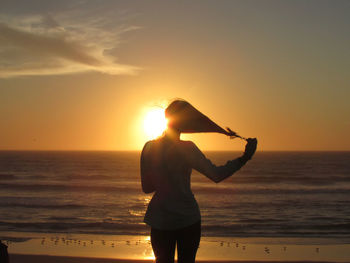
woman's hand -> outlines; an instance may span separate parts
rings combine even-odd
[[[257,146],[257,139],[255,138],[249,138],[245,141],[247,141],[247,143],[245,147],[245,151],[243,157],[246,160],[250,160],[254,154],[256,150]]]

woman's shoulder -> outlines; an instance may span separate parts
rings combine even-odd
[[[188,151],[192,152],[194,150],[198,149],[198,148],[195,143],[189,140],[179,140],[174,143],[175,142],[170,143],[177,148],[179,148],[184,151]],[[144,146],[142,152],[150,152],[156,151],[156,150],[161,148],[162,144],[162,140],[158,139],[154,139],[154,140],[147,141]]]
[[[159,144],[159,141],[157,140],[149,140],[151,141],[147,141],[144,146],[142,151],[145,152],[143,151],[148,151],[152,149],[153,147],[154,149],[154,146]]]
[[[180,140],[179,142],[179,146],[185,149],[186,150],[193,150],[193,149],[197,148],[197,147],[194,142],[193,142],[189,140]]]
[[[162,144],[162,142],[161,138],[157,138],[157,139],[147,141],[144,146],[142,152],[148,152],[152,151],[152,152],[160,148]]]

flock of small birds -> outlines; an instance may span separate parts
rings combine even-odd
[[[77,239],[67,239],[63,237],[62,238],[56,237],[51,237],[50,239],[51,243],[54,243],[54,245],[58,245],[60,241],[63,244],[68,245],[72,245],[72,244],[86,247],[88,245],[94,245],[96,241],[92,240],[88,241],[84,241]],[[125,241],[110,241],[109,244],[112,248],[116,247],[117,243],[123,244],[123,243],[127,245],[127,246],[134,245],[138,245],[142,243],[146,243],[150,245],[151,244],[150,240],[138,240],[133,243],[131,241],[127,240]],[[240,244],[237,242],[228,242],[220,241],[222,242],[217,242],[222,248],[226,243],[226,247],[231,247],[232,244],[233,246],[232,247],[240,248]],[[267,254],[270,254],[271,252],[270,248],[266,246],[263,251]],[[41,245],[45,245],[47,242],[46,236],[41,239]],[[4,240],[4,243],[9,246],[12,242],[8,240]],[[320,249],[321,248],[317,247],[315,249],[315,253],[320,253]],[[101,244],[106,247],[106,242],[105,240],[101,240]],[[242,250],[246,250],[246,245],[241,245]],[[285,252],[287,251],[287,247],[283,246],[282,250]]]
[[[270,254],[271,252],[270,248],[266,246],[265,248],[264,246],[264,250],[266,254]],[[239,243],[237,242],[233,242],[234,245],[235,243],[235,247],[238,248],[239,248]],[[316,253],[319,253],[320,252],[320,248],[316,247],[315,250]],[[285,252],[287,251],[287,246],[283,246],[282,250]],[[241,246],[242,250],[246,250],[246,246],[244,245]],[[220,244],[220,246],[224,246],[225,242],[221,241]],[[230,248],[231,243],[230,242],[226,242],[228,248],[229,246]]]
[[[83,246],[92,245],[96,244],[96,241],[92,240],[86,241],[88,240],[71,239],[67,239],[63,237],[62,238],[56,237],[51,237],[49,241],[55,245],[58,245],[59,243],[67,245],[79,245]],[[111,247],[115,247],[117,244],[118,243],[124,243],[129,246],[132,245],[131,241],[127,240],[125,241],[112,241],[108,242]],[[47,239],[44,236],[41,240],[41,245],[44,245],[48,243]],[[136,240],[138,241],[135,241],[134,245],[138,245],[142,242],[144,242],[140,240]],[[107,245],[105,240],[101,240],[101,244],[104,246],[106,246]],[[146,242],[150,244],[150,241],[146,241]]]
[[[58,245],[59,242],[66,245],[80,245],[84,246],[97,244],[96,243],[96,241],[92,240],[88,241],[84,241],[77,239],[68,239],[56,237],[57,238],[51,237],[50,239],[51,243],[54,243],[54,245]],[[128,240],[124,241],[108,241],[109,245],[113,248],[117,246],[117,243],[124,244],[128,246],[133,245],[138,245],[142,243],[146,243],[150,245],[150,240],[137,240],[134,242],[129,241],[131,240]],[[246,245],[241,245],[237,242],[226,242],[222,241],[220,242],[216,242],[222,247],[227,246],[225,247],[241,248],[242,250],[246,250]],[[271,252],[270,248],[266,246],[265,248],[264,246],[264,251],[266,254],[270,254]],[[47,240],[44,236],[41,241],[41,245],[45,245],[46,242],[47,244]],[[106,246],[107,245],[105,240],[101,240],[101,245]],[[315,252],[317,253],[321,252],[319,247],[315,248]],[[287,250],[287,246],[283,246],[282,249],[285,253]]]

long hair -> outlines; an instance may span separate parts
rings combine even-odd
[[[169,104],[165,111],[165,115],[168,120],[168,127],[176,130],[182,133],[197,133],[212,132],[221,133],[226,135],[230,135],[228,131],[222,128],[205,115],[199,111],[188,102],[184,100],[180,99],[176,99]]]

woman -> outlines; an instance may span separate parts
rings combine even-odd
[[[178,257],[178,262],[195,262],[196,253],[199,245],[201,233],[201,218],[199,208],[190,187],[190,178],[192,169],[195,169],[216,183],[220,182],[240,169],[254,155],[257,144],[257,139],[248,139],[244,154],[239,158],[229,161],[224,166],[215,166],[204,155],[193,142],[180,140],[180,133],[211,132],[217,132],[232,136],[240,137],[230,130],[226,131],[217,125],[187,102],[180,100],[175,100],[165,109],[165,114],[168,120],[168,127],[162,137],[146,143],[141,154],[141,178],[142,188],[145,193],[155,192],[148,206],[144,220],[151,228],[151,242],[157,263],[174,262],[175,247],[177,243]]]

